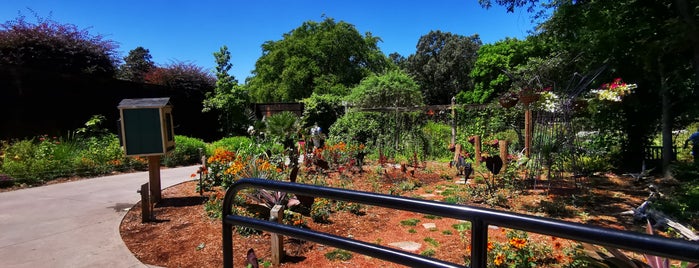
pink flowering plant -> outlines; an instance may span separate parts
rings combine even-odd
[[[596,99],[604,101],[621,102],[623,97],[633,93],[637,86],[636,84],[628,84],[623,81],[622,78],[616,78],[610,83],[606,83],[602,84],[599,88],[591,90],[591,93],[595,95]]]

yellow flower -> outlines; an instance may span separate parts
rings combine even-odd
[[[497,266],[501,265],[504,261],[505,260],[505,256],[501,253],[498,253],[493,262]]]

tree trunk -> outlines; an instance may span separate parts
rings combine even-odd
[[[662,144],[662,168],[663,176],[668,177],[669,175],[669,165],[671,160],[673,160],[673,152],[674,147],[672,139],[672,131],[673,119],[671,115],[671,110],[670,93],[667,85],[662,62],[659,60],[660,85],[661,87],[661,103],[662,105],[661,110]]]
[[[689,10],[695,10],[689,4],[687,0],[674,0],[675,6],[679,15],[680,19],[685,23],[688,34],[687,35],[691,42],[692,46],[693,61],[694,65],[695,75],[695,84],[699,86],[699,28],[696,23],[695,19],[695,14],[691,14]]]

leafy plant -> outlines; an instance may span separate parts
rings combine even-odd
[[[436,253],[435,249],[429,248],[431,249],[427,249],[421,252],[420,255],[430,257],[434,256]]]
[[[400,223],[403,226],[416,226],[420,221],[421,220],[417,219],[412,218],[412,219],[401,220]]]
[[[327,259],[332,261],[337,260],[345,261],[349,260],[353,257],[352,256],[351,252],[341,249],[335,249],[323,255],[327,258]]]

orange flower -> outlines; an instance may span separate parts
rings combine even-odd
[[[493,243],[492,242],[488,242],[487,246],[487,250],[488,252],[492,250],[494,247]]]
[[[501,253],[498,253],[493,262],[496,266],[497,266],[501,265],[504,261],[505,260],[505,256]]]
[[[558,249],[562,248],[562,244],[560,242],[556,241],[555,243],[554,241],[554,249]]]
[[[560,263],[564,261],[565,257],[559,254],[555,255],[555,258],[558,263]]]
[[[192,178],[196,177],[196,173],[193,173],[189,176]]]
[[[527,240],[522,238],[518,238],[514,237],[516,238],[512,238],[509,240],[509,244],[515,248],[520,249],[524,248],[526,245]]]

